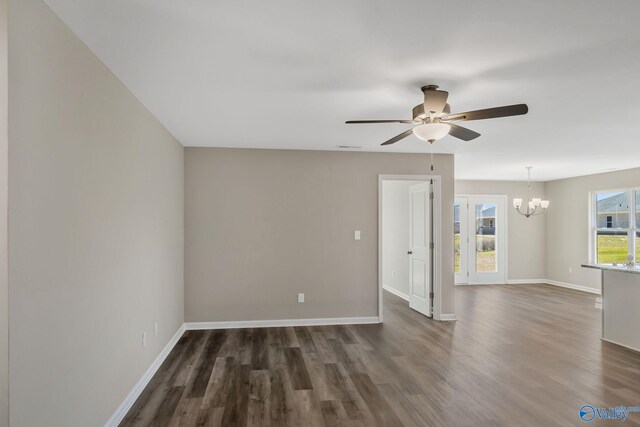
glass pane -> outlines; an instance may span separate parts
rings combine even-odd
[[[610,193],[600,193],[596,195],[596,223],[597,228],[629,228],[629,192],[612,192]]]
[[[460,210],[460,204],[454,204],[454,272],[459,273],[460,271]]]
[[[495,241],[496,219],[496,204],[476,204],[476,272],[497,272],[497,263]]]
[[[640,190],[636,190],[635,194],[636,204],[635,214],[636,218],[636,228],[640,228]]]
[[[621,231],[597,231],[597,263],[602,264],[611,264],[613,263],[624,264],[629,251],[628,244],[628,233]]]

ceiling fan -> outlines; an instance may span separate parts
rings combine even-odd
[[[469,141],[481,136],[477,132],[457,125],[451,122],[458,121],[466,121],[488,119],[512,116],[523,115],[528,112],[528,106],[524,104],[519,104],[485,109],[453,114],[450,113],[450,107],[447,102],[448,92],[439,90],[437,85],[425,85],[421,89],[424,94],[424,103],[414,107],[412,112],[413,120],[368,120],[346,121],[347,124],[399,123],[412,124],[416,126],[388,140],[380,145],[391,145],[407,137],[412,133],[422,140],[432,143],[446,136],[450,135],[465,141]]]

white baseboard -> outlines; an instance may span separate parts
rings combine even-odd
[[[409,295],[383,284],[383,289],[403,299],[404,300],[409,301]]]
[[[543,284],[547,282],[546,279],[509,279],[508,281],[507,279],[507,284]]]
[[[375,324],[380,323],[379,317],[344,317],[341,318],[296,319],[264,320],[240,321],[199,322],[189,322],[185,323],[186,330],[224,329],[252,328],[273,327],[315,326],[341,325],[358,324]]]
[[[594,294],[601,295],[601,290],[593,288],[584,286],[583,285],[579,285],[563,282],[547,279],[543,283],[556,286],[577,290]]]
[[[454,283],[455,286],[462,286],[460,287],[469,286],[487,286],[504,285],[509,283],[507,282],[499,282],[495,283]]]
[[[131,408],[144,389],[167,357],[185,331],[185,326],[183,323],[171,339],[163,349],[125,399],[116,410],[109,420],[105,423],[105,427],[117,427]]]
[[[565,288],[577,290],[598,295],[601,295],[601,290],[581,285],[579,285],[563,282],[547,279],[512,279],[507,281],[507,284],[546,284]]]
[[[442,321],[453,321],[457,320],[455,314],[441,314],[439,320]]]
[[[602,341],[605,341],[619,346],[622,347],[632,350],[636,352],[640,352],[640,348],[631,347],[609,339],[601,338]]]

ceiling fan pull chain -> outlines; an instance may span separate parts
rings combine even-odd
[[[430,167],[431,171],[434,171],[434,156],[432,144],[431,142],[430,147],[430,153],[431,163]]]

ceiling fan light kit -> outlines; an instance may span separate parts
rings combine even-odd
[[[449,134],[451,128],[450,124],[435,122],[433,123],[428,123],[417,126],[412,130],[415,136],[422,140],[432,143],[440,139]]]
[[[532,166],[525,167],[528,171],[527,188],[527,196],[526,211],[522,210],[523,198],[513,198],[513,205],[516,211],[527,218],[544,213],[549,206],[550,202],[547,200],[543,200],[540,198],[531,198],[530,195],[531,190],[530,177]]]
[[[391,145],[413,134],[422,140],[432,143],[448,135],[452,136],[465,141],[469,141],[479,137],[479,133],[452,123],[454,121],[468,121],[522,115],[528,113],[528,106],[524,104],[519,104],[452,114],[450,112],[450,106],[447,102],[448,98],[448,92],[440,90],[437,85],[425,85],[421,89],[424,95],[424,102],[412,108],[412,120],[369,120],[347,121],[348,124],[397,123],[412,124],[417,126],[386,141],[381,145]]]

